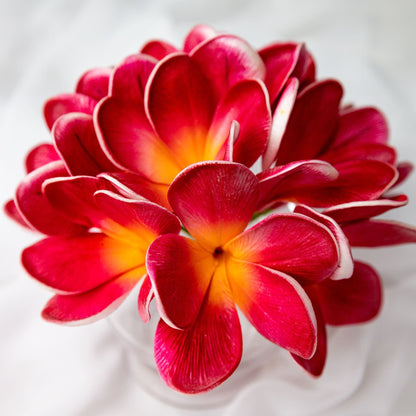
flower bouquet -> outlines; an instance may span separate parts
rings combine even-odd
[[[337,80],[316,80],[315,61],[303,44],[292,42],[274,43],[257,51],[241,38],[200,25],[189,31],[181,50],[162,40],[151,41],[113,68],[93,68],[82,75],[73,93],[57,95],[46,102],[43,112],[53,140],[31,149],[26,159],[27,174],[17,188],[15,198],[6,203],[5,211],[17,222],[47,236],[22,252],[22,264],[32,277],[55,293],[41,313],[46,321],[69,325],[86,324],[110,315],[138,285],[138,321],[158,320],[154,341],[155,365],[166,384],[177,391],[194,394],[209,391],[231,376],[240,363],[243,345],[239,313],[243,314],[259,334],[288,351],[296,362],[315,377],[324,371],[327,349],[326,326],[360,323],[376,317],[382,302],[382,283],[374,267],[352,258],[351,247],[375,247],[416,242],[416,229],[403,223],[373,217],[407,204],[407,197],[393,191],[411,172],[412,164],[398,161],[395,149],[388,144],[388,129],[384,116],[373,107],[358,108],[342,103],[343,88]],[[155,302],[159,316],[149,316],[150,303]]]

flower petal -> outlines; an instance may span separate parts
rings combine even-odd
[[[180,170],[170,151],[158,137],[150,124],[145,113],[144,108],[133,102],[123,101],[109,96],[98,103],[94,121],[98,137],[105,153],[116,166],[123,170],[127,170],[146,176],[149,180],[159,183],[169,184]]]
[[[110,85],[110,95],[123,101],[131,101],[135,103],[139,106],[143,104],[145,87],[151,72],[158,61],[148,55],[138,54],[125,58],[121,64],[116,67],[112,75]]]
[[[398,195],[398,196],[386,199],[379,199],[372,201],[358,201],[342,204],[327,208],[322,213],[332,218],[339,223],[346,223],[366,219],[383,214],[385,212],[391,209],[400,207],[405,205],[408,203],[408,199],[406,195]]]
[[[273,119],[271,133],[262,161],[262,170],[268,169],[276,158],[279,147],[282,139],[291,113],[296,99],[299,85],[299,81],[295,78],[289,79],[285,88],[277,104],[276,110],[273,115]]]
[[[76,87],[76,93],[84,94],[98,101],[108,95],[109,91],[109,81],[112,70],[111,68],[94,68],[84,73],[79,80]]]
[[[160,205],[166,208],[171,209],[170,205],[167,199],[168,184],[155,183],[140,175],[127,172],[116,172],[118,173],[104,174],[98,176],[109,181],[119,192],[123,196],[133,199],[137,199],[144,198]]]
[[[206,153],[207,159],[214,159],[227,137],[232,121],[237,121],[240,126],[240,132],[237,140],[234,146],[233,156],[233,160],[248,166],[252,165],[264,151],[269,136],[271,121],[270,106],[269,108],[267,92],[262,82],[257,80],[246,80],[235,84],[227,93],[218,105],[208,134],[208,138],[207,147],[211,149],[210,152]]]
[[[316,323],[312,305],[304,290],[293,278],[282,273],[251,263],[230,259],[226,264],[227,274],[235,301],[240,309],[259,332],[268,339],[284,348],[305,358],[310,358],[315,352],[317,336]]]
[[[357,144],[352,141],[344,145],[330,150],[321,155],[320,158],[332,164],[338,164],[352,160],[376,160],[393,165],[396,165],[397,155],[395,149],[384,144],[376,143],[359,143]]]
[[[172,328],[161,320],[157,328],[155,338],[155,358],[157,367],[162,378],[168,386],[179,391],[192,394],[204,392],[216,387],[231,375],[240,362],[242,351],[242,337],[240,324],[237,312],[226,280],[218,279],[212,283],[203,304],[200,313],[193,326],[185,330],[179,330]]]
[[[42,233],[50,235],[67,235],[76,234],[85,230],[85,228],[67,219],[63,216],[55,209],[51,205],[45,196],[42,191],[42,185],[47,179],[59,177],[67,177],[68,174],[62,162],[56,161],[39,168],[27,175],[19,185],[17,189],[15,202],[19,212],[28,223],[34,228]]]
[[[331,147],[334,148],[346,145],[347,143],[356,145],[366,143],[372,143],[387,144],[389,133],[387,123],[383,115],[379,110],[369,107],[357,109],[353,108],[342,113],[339,119],[339,123],[335,137]]]
[[[264,81],[265,73],[265,66],[257,52],[245,41],[235,36],[229,35],[219,35],[201,43],[191,51],[190,55],[193,61],[197,63],[209,81],[216,99],[219,100],[232,85],[244,79],[256,78]]]
[[[61,115],[73,112],[79,112],[91,115],[97,102],[96,100],[84,94],[76,93],[68,93],[59,95],[47,100],[44,106],[44,116],[49,129],[51,129],[54,123]]]
[[[222,245],[243,231],[251,219],[257,205],[258,195],[258,183],[254,174],[243,165],[220,161],[213,162],[203,162],[190,166],[179,174],[170,186],[168,193],[168,199],[174,211],[179,217],[187,231],[203,246],[212,252],[218,247]]]
[[[178,328],[187,328],[195,322],[199,313],[213,275],[215,267],[215,260],[212,254],[201,248],[199,244],[193,240],[174,234],[158,237],[149,247],[146,260],[146,265],[148,273],[153,285],[160,315],[167,322],[172,326]]]
[[[220,160],[231,162],[233,161],[234,154],[233,149],[234,151],[234,145],[239,135],[240,130],[240,126],[238,122],[234,120],[231,123],[230,131],[228,137],[227,141],[225,143],[224,149],[224,153],[222,157],[218,157],[219,155],[216,157]]]
[[[80,113],[70,113],[62,116],[55,122],[52,131],[56,147],[65,163],[68,170],[72,175],[87,175],[94,176],[102,172],[110,171],[110,172],[119,170],[107,157],[103,151],[98,141],[94,128],[92,116]]]
[[[290,201],[303,203],[314,206],[320,202],[318,194],[316,202],[313,198],[310,194],[310,189],[323,184],[334,181],[338,176],[338,172],[333,166],[326,162],[318,160],[308,160],[295,162],[269,169],[258,174],[260,193],[260,198],[258,210],[273,206],[278,201]]]
[[[57,295],[49,300],[42,312],[42,317],[46,320],[57,324],[74,325],[80,325],[92,323],[107,316],[117,308],[122,303],[143,275],[145,272],[144,268],[137,268],[126,273],[92,290],[83,293],[71,295]]]
[[[22,216],[17,208],[14,200],[8,200],[4,205],[4,211],[8,217],[14,221],[22,226],[31,230],[33,230],[29,223],[27,223],[23,216]]]
[[[334,237],[327,227],[314,220],[303,215],[288,213],[270,215],[229,242],[224,248],[229,253],[235,258],[245,261],[259,264],[308,281],[320,281],[332,275],[338,266],[339,258],[337,243]]]
[[[159,136],[174,155],[182,169],[192,163],[208,159],[212,159],[216,156],[205,155],[208,130],[214,111],[214,103],[210,87],[206,79],[198,67],[187,55],[178,53],[167,58],[158,64],[149,81],[148,92],[146,101],[149,114]],[[229,124],[225,127],[229,129]]]
[[[316,350],[312,357],[308,359],[303,358],[298,355],[292,353],[292,356],[297,363],[304,368],[307,372],[316,377],[320,376],[322,373],[325,365],[327,353],[327,335],[324,320],[321,313],[319,305],[315,299],[312,294],[307,291],[308,296],[311,298],[314,311],[317,323],[317,345]]]
[[[326,323],[333,325],[342,325],[359,323],[368,321],[376,316],[380,310],[382,299],[382,290],[380,278],[374,269],[367,264],[355,261],[354,266],[354,272],[351,278],[337,281],[327,280],[319,284],[316,289],[319,300],[319,304]]]
[[[270,101],[272,104],[275,102],[289,77],[295,68],[298,61],[302,46],[302,44],[289,42],[287,43],[275,43],[260,50],[259,53],[266,67],[266,77],[265,82],[268,88],[270,96]]]
[[[101,190],[94,194],[94,199],[100,212],[107,216],[111,221],[105,221],[99,226],[106,234],[125,241],[140,248],[145,252],[150,244],[159,234],[172,233],[179,233],[181,226],[179,221],[175,215],[166,209],[154,203],[144,200],[136,200],[128,199],[109,191]]]
[[[141,318],[144,323],[149,322],[151,317],[149,309],[150,303],[154,297],[154,293],[152,285],[150,278],[146,275],[142,281],[139,292],[138,297],[138,311]]]
[[[60,158],[53,145],[48,143],[44,143],[37,146],[30,151],[27,155],[25,160],[25,164],[26,172],[29,173],[35,170],[40,167],[45,165],[51,162],[59,160]]]
[[[192,29],[188,34],[185,39],[183,48],[184,52],[189,53],[197,46],[202,42],[217,36],[217,32],[209,26],[203,24],[199,24]]]
[[[342,163],[335,166],[339,174],[338,178],[329,183],[303,189],[301,202],[310,206],[321,207],[325,207],[357,201],[377,199],[393,185],[397,178],[398,174],[395,168],[388,164],[374,160],[353,160],[351,161]]]
[[[340,227],[335,220],[312,209],[303,205],[298,205],[293,212],[305,215],[319,222],[328,228],[337,241],[339,252],[339,263],[335,272],[330,278],[334,280],[350,278],[353,272],[354,265],[351,251],[348,240]]]
[[[339,83],[333,80],[326,80],[311,84],[299,94],[292,111],[283,137],[277,155],[277,164],[281,165],[296,160],[312,159],[320,155],[326,148],[336,128],[338,120],[339,105],[343,94],[342,87]]]
[[[45,181],[43,185],[43,192],[49,203],[64,217],[74,223],[82,225],[87,228],[96,227],[100,228],[103,222],[108,218],[96,205],[93,197],[95,192],[101,189],[113,190],[113,188],[109,182],[97,178],[85,176],[77,176],[79,177],[59,178],[55,178]]]
[[[413,164],[410,162],[404,161],[406,162],[401,162],[396,166],[397,172],[398,170],[399,175],[396,182],[395,182],[393,186],[395,187],[399,185],[405,181],[409,176],[412,172],[414,168]]]
[[[159,40],[153,40],[148,42],[142,47],[141,52],[142,54],[146,54],[151,56],[158,60],[160,60],[169,55],[178,51],[176,47],[165,41]]]
[[[356,247],[376,247],[387,246],[410,243],[416,243],[416,228],[406,224],[395,221],[383,220],[367,220],[344,225],[343,230],[349,241],[351,246]]]
[[[98,233],[93,233],[74,237],[49,237],[25,249],[22,254],[22,262],[28,273],[41,283],[51,288],[58,293],[74,294],[89,291],[131,270],[144,265],[145,253],[132,246]]]

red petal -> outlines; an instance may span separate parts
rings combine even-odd
[[[168,233],[179,233],[181,226],[176,216],[166,209],[154,203],[144,200],[133,200],[124,198],[112,192],[106,191],[97,191],[94,196],[98,209],[112,221],[106,221],[101,224],[101,229],[107,234],[136,245],[146,252],[149,245],[158,235]]]
[[[228,251],[236,258],[245,261],[260,264],[296,277],[310,281],[320,281],[332,275],[336,269],[339,261],[338,249],[336,241],[328,228],[314,220],[303,215],[286,213],[270,215],[265,219],[238,236],[223,248]]]
[[[296,78],[291,78],[288,82],[283,92],[273,115],[273,119],[270,138],[268,142],[266,150],[263,156],[262,165],[263,170],[268,169],[276,158],[278,150],[286,128],[288,120],[294,105],[298,91],[299,83]]]
[[[326,332],[325,323],[317,300],[312,291],[307,291],[309,297],[311,298],[317,323],[317,345],[316,350],[313,356],[309,359],[303,358],[296,354],[292,354],[292,356],[296,362],[312,375],[316,377],[320,376],[322,373],[325,365],[327,353],[327,336]]]
[[[67,172],[62,162],[52,162],[28,174],[19,185],[16,192],[16,198],[15,202],[20,213],[31,226],[42,233],[52,235],[65,235],[76,234],[85,230],[85,228],[73,223],[71,220],[68,220],[52,207],[42,191],[42,185],[47,179],[68,176]]]
[[[79,294],[71,295],[57,295],[49,300],[42,312],[42,317],[46,320],[57,324],[74,325],[88,324],[94,322],[107,316],[117,308],[121,304],[143,275],[144,270],[139,268],[128,272],[90,291]]]
[[[320,307],[326,323],[333,325],[342,325],[359,323],[368,321],[376,316],[380,310],[382,298],[382,290],[380,278],[374,269],[365,263],[354,262],[354,272],[351,278],[337,281],[327,280],[316,286],[316,291],[318,296]]]
[[[335,148],[339,146],[343,146],[348,143],[351,144],[376,143],[383,144],[387,144],[388,138],[388,128],[387,123],[383,115],[378,109],[368,107],[370,108],[351,109],[342,113],[339,119],[339,123],[334,141],[331,147]]]
[[[170,234],[158,238],[149,247],[147,256],[146,265],[149,276],[153,284],[159,311],[163,319],[176,328],[187,328],[195,322],[199,313],[215,268],[215,260],[212,254],[203,249],[193,240],[178,235]]]
[[[355,160],[335,165],[339,173],[338,178],[331,182],[320,186],[311,187],[310,189],[305,188],[301,196],[301,202],[307,205],[318,207],[325,207],[357,201],[377,199],[385,192],[389,189],[396,180],[398,174],[395,168],[388,164],[373,160]]]
[[[174,53],[178,51],[176,47],[165,41],[158,40],[154,40],[146,43],[141,49],[141,53],[149,55],[153,57],[158,60],[160,60],[172,53]]]
[[[25,164],[26,172],[29,173],[35,170],[40,167],[45,165],[51,162],[59,160],[60,158],[53,145],[48,143],[44,143],[37,146],[28,153],[25,160]]]
[[[145,113],[144,108],[133,102],[122,101],[111,96],[102,100],[97,107],[94,120],[97,134],[104,151],[114,164],[123,170],[127,170],[146,176],[149,180],[159,183],[169,184],[180,170],[167,147],[157,136],[149,122]]]
[[[14,200],[10,200],[5,203],[4,207],[4,211],[9,218],[21,225],[27,228],[32,230],[32,227],[28,224],[24,218],[20,213],[17,208],[15,203]]]
[[[240,126],[240,130],[237,142],[235,143],[233,153],[233,160],[248,166],[252,165],[264,151],[270,133],[271,116],[267,93],[264,86],[260,81],[254,80],[247,80],[238,83],[231,88],[217,107],[208,135],[209,139],[208,146],[212,147],[212,154],[206,156],[213,159],[225,141],[229,131],[232,121],[237,121]]]
[[[311,84],[300,93],[295,103],[280,146],[277,156],[277,164],[281,165],[296,160],[310,159],[315,158],[321,154],[328,146],[337,125],[338,119],[339,105],[343,94],[342,87],[339,83],[333,80],[326,80]]]
[[[408,199],[406,195],[401,195],[387,199],[380,199],[372,201],[360,201],[347,203],[330,207],[323,211],[325,215],[329,216],[339,223],[346,223],[366,219],[383,214],[385,212],[391,209],[400,207],[405,205],[408,203]]]
[[[376,160],[393,165],[396,165],[397,155],[395,149],[386,145],[378,143],[360,143],[356,144],[353,142],[348,142],[347,144],[331,149],[320,156],[320,158],[327,161],[333,165],[354,160]]]
[[[234,298],[238,306],[255,328],[266,338],[288,350],[306,358],[310,358],[316,350],[316,323],[312,305],[302,287],[291,277],[284,274],[252,263],[231,260],[227,262],[227,274]]]
[[[51,129],[54,123],[61,115],[73,112],[79,112],[89,114],[91,115],[97,102],[96,100],[86,95],[78,93],[71,93],[69,94],[62,94],[49,99],[44,106],[44,116],[49,129]]]
[[[112,70],[111,68],[94,68],[84,73],[79,80],[76,87],[76,92],[82,94],[86,95],[98,101],[109,94],[109,81]]]
[[[110,86],[110,95],[124,101],[133,101],[139,106],[143,105],[145,87],[151,72],[156,65],[157,61],[149,56],[141,54],[126,57],[121,64],[116,67],[112,75]]]
[[[265,67],[260,57],[257,53],[250,45],[240,38],[230,35],[219,35],[202,43],[192,50],[190,54],[192,60],[198,64],[203,72],[210,82],[212,89],[217,100],[221,98],[231,86],[240,81],[246,79],[255,78],[263,80],[265,75]]]
[[[306,206],[300,205],[295,208],[294,212],[302,214],[312,218],[327,227],[335,238],[337,242],[339,250],[339,263],[337,269],[331,277],[334,280],[343,279],[351,277],[353,270],[353,260],[349,243],[340,226],[333,219],[314,210]]]
[[[147,274],[144,278],[140,287],[138,298],[138,311],[141,318],[144,323],[149,322],[151,317],[149,309],[150,303],[154,297],[154,293],[152,284],[150,279]]]
[[[214,111],[214,103],[208,82],[194,62],[186,54],[176,54],[167,58],[158,65],[149,81],[148,99],[147,103],[149,114],[160,137],[166,144],[181,167],[185,167],[192,163],[208,159],[213,159],[216,155],[205,157],[205,151],[208,131]],[[225,127],[229,130],[229,124]]]
[[[22,254],[22,262],[28,273],[41,283],[51,288],[57,293],[79,293],[91,290],[131,270],[144,265],[145,255],[132,246],[97,233],[67,238],[59,237],[49,237],[25,249]]]
[[[314,60],[312,56],[306,48],[304,44],[302,44],[300,49],[299,58],[291,76],[298,78],[300,83],[300,89],[302,89],[306,86],[315,81],[316,70]]]
[[[170,205],[167,198],[168,185],[152,182],[140,175],[124,172],[117,172],[119,173],[105,174],[100,175],[103,179],[107,180],[116,187],[120,194],[131,199],[139,199],[142,197],[166,208],[171,209]]]
[[[291,75],[298,61],[302,46],[302,44],[296,43],[275,43],[259,51],[259,53],[265,64],[266,68],[266,77],[265,81],[269,91],[270,97],[270,102],[273,104],[278,97],[288,79]]]
[[[412,172],[414,168],[412,163],[410,162],[400,162],[396,167],[397,170],[399,174],[397,180],[393,186],[397,186],[404,182],[409,176]]]
[[[226,281],[215,281],[211,286],[198,317],[193,326],[186,330],[173,329],[161,320],[156,331],[155,340],[155,354],[156,364],[163,380],[171,387],[182,392],[194,394],[210,390],[220,384],[231,375],[240,362],[242,351],[242,335],[238,316],[230,290]]]
[[[234,120],[231,123],[230,131],[226,142],[224,148],[224,152],[223,157],[218,157],[220,155],[216,155],[218,160],[222,160],[232,162],[233,160],[234,154],[233,149],[234,151],[234,145],[239,135],[240,130],[240,126],[238,122]],[[222,153],[221,151],[220,154]]]
[[[338,176],[337,170],[331,165],[326,162],[318,160],[310,160],[306,161],[293,162],[286,165],[269,169],[257,175],[259,180],[260,192],[260,200],[258,210],[263,210],[279,201],[290,201],[304,203],[314,206],[315,202],[310,195],[310,189],[323,184],[334,181]],[[320,200],[318,194],[318,205]]]
[[[183,48],[184,52],[189,53],[197,46],[201,43],[216,36],[217,32],[209,26],[201,24],[194,27],[188,34],[185,39]]]
[[[189,167],[180,173],[175,179],[168,191],[168,198],[171,205],[186,229],[199,243],[210,251],[222,245],[243,231],[251,219],[257,205],[258,195],[258,182],[253,173],[243,165],[227,162],[215,161],[217,162],[202,162]]]
[[[102,172],[110,171],[117,171],[118,169],[107,157],[103,151],[98,141],[94,128],[92,116],[80,113],[70,113],[60,117],[54,124],[52,131],[56,147],[61,155],[69,171],[73,175],[87,175],[94,176]]]
[[[416,243],[416,228],[406,224],[395,221],[381,220],[370,220],[366,221],[361,221],[343,226],[343,230],[349,241],[351,246],[358,247],[377,247],[411,243]]]
[[[99,178],[86,177],[75,177],[51,179],[45,182],[43,186],[43,191],[45,196],[53,208],[54,208],[69,221],[82,225],[88,228],[95,227],[101,227],[102,223],[106,221],[107,217],[96,205],[93,197],[95,192],[101,189],[113,190],[110,183]]]

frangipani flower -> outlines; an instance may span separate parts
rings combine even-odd
[[[155,204],[145,200],[129,200],[105,189],[107,182],[100,179],[88,177],[73,177],[49,180],[44,185],[44,192],[50,204],[58,210],[62,216],[86,231],[75,236],[55,236],[44,239],[24,250],[22,256],[22,262],[29,274],[56,293],[45,306],[42,314],[45,319],[56,323],[75,324],[91,322],[107,315],[119,305],[138,282],[144,278],[139,295],[139,310],[144,320],[148,320],[147,305],[151,298],[151,285],[146,276],[145,257],[148,246],[155,238],[164,233],[177,233],[180,229],[179,221],[171,212]]]
[[[373,108],[341,108],[340,103],[343,92],[340,84],[334,80],[326,80],[311,83],[298,93],[299,81],[291,77],[282,93],[273,116],[273,123],[271,137],[263,158],[263,172],[259,174],[260,186],[263,188],[261,206],[273,205],[274,201],[285,199],[317,207],[326,207],[337,204],[363,200],[373,200],[378,198],[396,183],[399,177],[395,150],[387,145],[388,137],[387,123],[381,113]],[[286,186],[288,190],[282,194],[279,179],[275,179],[276,173],[286,166],[309,159],[317,159],[334,167],[339,174],[325,183],[305,184],[303,176],[292,176],[288,178]],[[273,163],[277,166],[268,169]]]
[[[117,167],[127,173],[112,175],[121,183],[128,182],[136,192],[167,206],[166,194],[170,183],[180,171],[193,163],[206,160],[225,159],[228,142],[233,149],[233,160],[251,166],[263,153],[269,136],[271,116],[267,92],[261,80],[264,75],[264,66],[256,52],[240,39],[228,34],[212,38],[200,44],[188,54],[179,52],[170,54],[159,62],[147,55],[141,54],[129,57],[113,71],[109,96],[100,102],[94,114],[95,127],[100,142],[107,155]],[[236,121],[239,125],[238,130],[231,128]]]
[[[256,208],[259,195],[258,181],[253,173],[243,165],[227,162],[206,162],[190,166],[178,175],[169,188],[168,197],[172,207],[193,239],[174,234],[167,234],[156,239],[149,248],[146,263],[149,275],[153,283],[161,317],[155,336],[155,357],[160,374],[168,385],[181,391],[196,393],[211,389],[230,376],[239,363],[242,350],[241,330],[236,305],[263,336],[307,360],[314,354],[316,346],[316,320],[311,303],[299,282],[318,282],[333,276],[340,265],[341,251],[343,259],[348,256],[342,247],[345,243],[327,227],[303,214],[273,214],[244,232]],[[341,272],[337,278],[349,277],[348,260],[343,260],[344,276]]]

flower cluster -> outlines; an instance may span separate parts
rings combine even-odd
[[[416,242],[416,229],[398,222],[372,219],[388,210],[406,205],[407,197],[389,192],[411,172],[411,164],[397,161],[395,149],[388,145],[388,129],[383,115],[376,108],[358,108],[342,104],[343,87],[335,80],[316,80],[314,59],[302,43],[275,43],[257,51],[241,38],[198,25],[187,35],[181,50],[164,41],[152,41],[115,67],[89,70],[81,77],[74,92],[53,97],[45,103],[44,115],[53,140],[35,147],[26,158],[27,175],[17,188],[15,198],[6,204],[6,212],[17,222],[47,236],[23,251],[22,262],[28,273],[55,293],[41,313],[47,321],[65,324],[84,324],[106,316],[118,306],[139,282],[138,309],[144,323],[150,319],[149,304],[155,300],[160,317],[155,336],[155,361],[161,376],[170,387],[189,394],[210,390],[228,378],[238,366],[242,353],[242,337],[238,309],[265,338],[289,351],[296,362],[316,377],[322,373],[326,356],[326,325],[342,325],[364,322],[376,316],[381,306],[382,292],[380,278],[372,266],[353,259],[350,247],[359,246],[371,247]]]

